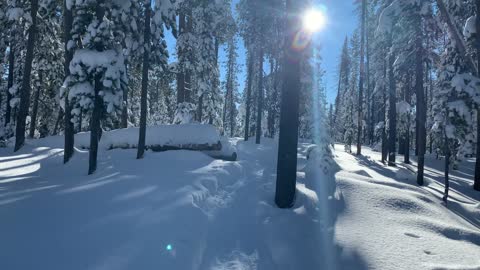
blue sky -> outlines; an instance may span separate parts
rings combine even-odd
[[[325,80],[327,84],[327,99],[329,103],[333,103],[335,99],[337,90],[337,71],[338,61],[343,43],[346,35],[350,36],[357,25],[358,19],[354,12],[355,7],[354,4],[355,0],[314,0],[316,5],[321,5],[326,8],[328,20],[327,26],[315,37],[315,42],[319,42],[322,46],[322,56],[324,60],[323,68],[327,71]],[[237,77],[240,87],[240,92],[244,89],[246,74],[246,51],[243,42],[240,38],[238,43],[239,51],[238,50],[239,57],[238,62],[240,66],[240,71]],[[166,38],[168,48],[171,53],[171,61],[175,61],[175,40],[171,34],[167,31]],[[223,47],[220,51],[221,76],[222,82],[225,75],[224,63],[226,60],[226,56]],[[233,0],[232,9],[235,10],[235,5],[240,0]]]

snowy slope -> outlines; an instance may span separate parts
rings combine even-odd
[[[458,215],[444,206],[440,196],[429,191],[429,187],[420,188],[415,185],[416,181],[415,175],[402,167],[396,168],[390,168],[380,163],[380,153],[373,152],[368,148],[363,149],[364,157],[357,157],[338,150],[336,159],[342,169],[336,176],[338,185],[345,199],[346,209],[337,222],[335,235],[338,242],[353,249],[358,250],[371,269],[480,269],[480,224],[473,224]],[[477,193],[476,201],[480,201]]]
[[[135,160],[135,150],[99,151],[99,171],[91,176],[87,176],[88,151],[77,151],[71,163],[63,166],[62,137],[31,141],[18,153],[13,154],[11,148],[0,149],[0,269],[113,269],[166,269],[259,270],[295,269],[480,269],[479,229],[444,207],[436,196],[411,184],[391,179],[398,174],[367,159],[358,159],[341,151],[336,153],[339,166],[331,165],[327,171],[313,169],[316,163],[306,162],[307,143],[300,146],[298,179],[296,204],[292,209],[282,210],[273,205],[275,182],[276,143],[266,138],[260,146],[233,138],[239,159],[235,162],[215,160],[200,152],[176,151],[157,153],[148,152],[144,160]]]

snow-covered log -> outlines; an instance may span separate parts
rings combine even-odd
[[[218,151],[222,149],[221,139],[219,134],[215,127],[211,125],[189,124],[187,125],[170,125],[152,126],[147,128],[146,139],[146,148],[155,151],[183,150],[204,151]],[[103,132],[99,145],[99,147],[107,150],[114,149],[129,149],[137,147],[139,130],[138,128],[129,128]],[[90,132],[78,133],[75,138],[75,145],[80,148],[84,149],[88,149],[90,144]]]
[[[223,137],[221,139],[221,148],[220,150],[208,151],[203,152],[213,158],[228,161],[236,161],[238,156],[237,155],[237,150],[227,138]]]

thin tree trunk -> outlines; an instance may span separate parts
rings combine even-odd
[[[139,139],[137,153],[137,159],[141,159],[144,157],[146,136],[147,107],[147,103],[148,77],[149,68],[150,46],[150,34],[151,4],[151,0],[146,0],[144,8],[145,8],[145,17],[144,40],[145,45],[146,43],[146,48],[144,52],[143,59],[142,81],[141,98],[141,111],[140,120]]]
[[[404,163],[406,164],[410,164],[410,125],[411,119],[410,112],[407,116],[407,128],[405,136],[405,140],[406,146],[405,144]],[[410,106],[411,104],[411,95],[410,91],[411,83],[411,75],[409,74],[407,75],[408,80],[406,90],[405,96],[405,100]]]
[[[263,48],[260,49],[259,60],[259,70],[258,87],[257,108],[256,130],[256,144],[260,144],[261,141],[262,129],[263,105],[264,94],[263,87],[263,71],[264,57],[264,53]]]
[[[30,27],[28,31],[28,38],[27,47],[24,70],[22,85],[20,96],[20,102],[19,111],[17,116],[16,131],[16,139],[15,143],[14,152],[18,151],[24,145],[25,139],[26,120],[30,103],[30,84],[31,74],[34,52],[35,41],[37,32],[37,22],[38,0],[31,0],[31,8],[30,13],[32,22]]]
[[[94,82],[94,106],[92,114],[90,131],[91,129],[90,138],[89,163],[89,168],[88,175],[93,174],[96,170],[97,166],[97,162],[98,146],[101,135],[101,121],[103,106],[103,102],[102,98],[99,93],[103,90],[103,85],[102,78],[101,74],[96,74]],[[104,0],[98,0],[96,8],[96,15],[98,23],[102,23],[105,12],[103,5]],[[103,51],[104,48],[99,44],[96,44],[96,51]]]
[[[448,142],[448,139],[445,132],[444,138],[445,142],[444,151],[445,149],[445,169],[444,167],[445,173],[445,179],[444,177],[445,184],[444,182],[445,187],[443,199],[443,200],[446,204],[448,200],[449,190],[449,175],[450,163],[451,153]]]
[[[250,135],[250,126],[251,104],[251,97],[253,78],[254,61],[255,57],[253,48],[251,50],[248,59],[247,90],[246,103],[246,107],[245,128],[245,133],[244,140],[248,142]]]
[[[421,25],[421,18],[418,18],[416,23],[417,33],[417,37],[415,42],[416,50],[416,85],[417,105],[417,109],[418,137],[417,136],[418,144],[418,166],[417,181],[418,185],[424,185],[424,168],[426,144],[426,116],[424,92],[423,79],[424,79],[423,72],[423,53]]]
[[[71,111],[67,93],[65,97],[65,101],[64,122],[65,127],[64,138],[64,163],[66,163],[70,160],[74,153],[74,125],[71,121],[72,118]],[[67,0],[64,0],[64,37],[65,57],[64,70],[66,79],[70,74],[69,66],[73,56],[73,52],[68,49],[68,43],[71,39],[72,36],[71,33],[73,22],[73,10],[68,10],[66,3]]]
[[[121,121],[121,128],[127,128],[128,126],[128,93],[129,87],[128,85],[124,88],[123,95],[123,103]],[[128,73],[128,67],[127,65],[126,69],[127,75]]]
[[[90,138],[89,161],[89,169],[88,173],[89,175],[93,174],[96,170],[97,166],[97,159],[99,139],[101,135],[100,129],[101,129],[100,123],[101,119],[102,109],[103,103],[102,99],[99,94],[102,89],[101,75],[96,75],[95,79],[94,88],[95,93],[94,102],[94,106],[90,126]]]
[[[7,86],[7,96],[6,103],[5,122],[5,126],[6,126],[10,123],[11,117],[11,108],[10,103],[11,99],[10,88],[13,87],[14,77],[15,55],[15,51],[14,44],[10,44],[9,63],[9,70]]]
[[[177,105],[182,103],[185,102],[185,74],[184,70],[180,70],[177,74]],[[186,30],[186,20],[185,15],[182,11],[179,15],[179,33],[180,35],[185,34]],[[179,59],[181,56],[182,58],[184,53],[182,49],[179,49],[178,53]]]
[[[385,163],[387,159],[388,153],[388,142],[386,126],[386,118],[387,110],[386,112],[387,96],[387,88],[385,84],[383,87],[383,102],[382,117],[384,125],[383,124],[382,133],[382,155],[381,159],[382,163]],[[385,82],[387,79],[387,66],[386,53],[384,53],[384,65],[383,76]]]
[[[388,154],[389,152],[388,159],[388,166],[396,166],[396,136],[397,138],[396,129],[397,126],[396,121],[396,87],[395,76],[393,68],[395,59],[395,55],[392,53],[390,53],[389,60],[389,73],[388,71],[389,77],[389,139]],[[392,38],[390,35],[390,39]]]
[[[359,88],[358,120],[357,143],[357,155],[361,155],[362,138],[363,118],[363,98],[364,92],[363,94],[364,87],[365,65],[364,61],[365,55],[365,32],[366,0],[362,1],[361,35],[360,58],[360,65]]]
[[[286,0],[286,10],[292,15],[288,17],[287,33],[285,43],[285,55],[289,55],[284,60],[284,76],[281,105],[280,127],[277,172],[275,201],[278,207],[283,208],[288,208],[293,206],[295,197],[297,170],[297,157],[298,137],[299,115],[299,94],[301,87],[301,65],[302,51],[293,47],[298,27],[300,24],[300,20],[299,16],[301,8],[301,1],[291,0]]]
[[[477,108],[477,138],[476,161],[475,168],[474,185],[474,189],[478,191],[480,191],[480,108]],[[477,47],[477,75],[480,79],[480,0],[476,0],[476,27],[477,31],[476,35]]]
[[[38,110],[38,106],[40,95],[40,86],[37,86],[37,88],[34,97],[32,112],[31,120],[30,125],[29,134],[29,138],[34,138],[36,127],[36,122]],[[40,85],[43,85],[43,77],[41,71],[39,73],[39,77]]]

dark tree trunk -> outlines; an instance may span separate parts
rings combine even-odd
[[[177,104],[181,104],[181,103],[185,102],[185,74],[183,70],[180,70],[177,74]],[[185,34],[186,30],[186,19],[185,15],[182,11],[179,15],[179,31],[180,35]],[[180,49],[178,52],[179,57],[183,56],[184,52]]]
[[[480,108],[477,108],[477,134],[476,157],[475,172],[474,181],[474,189],[478,191],[480,191]],[[477,47],[477,68],[478,66],[477,73],[477,77],[480,77],[480,0],[476,0],[476,27],[477,31],[476,35]]]
[[[386,111],[387,97],[387,88],[385,84],[383,87],[383,108],[381,114],[382,112],[382,119],[384,124],[382,130],[382,163],[385,163],[387,159],[388,153],[388,142],[386,126],[386,117],[387,109]],[[383,77],[386,82],[387,76],[387,66],[386,53],[384,53],[384,64]]]
[[[142,159],[144,155],[145,150],[146,132],[147,110],[147,100],[148,80],[150,49],[150,33],[151,5],[150,1],[145,1],[145,19],[144,38],[144,42],[147,46],[143,56],[142,85],[141,94],[141,110],[140,121],[139,138],[137,154],[137,159]]]
[[[393,68],[395,59],[395,55],[392,53],[390,53],[389,60],[389,92],[389,131],[388,154],[389,152],[388,159],[388,166],[396,166],[396,140],[397,136],[396,131],[396,88],[395,76]],[[390,39],[392,38],[390,35]]]
[[[29,134],[29,138],[34,138],[36,127],[36,121],[37,117],[39,100],[40,96],[40,86],[37,86],[37,88],[35,92],[33,104],[31,120],[30,125]],[[39,73],[39,77],[40,85],[43,85],[43,79],[41,71]]]
[[[123,103],[121,119],[121,128],[127,128],[128,126],[128,93],[129,87],[128,85],[124,88],[123,95]],[[127,67],[127,75],[128,73],[128,65]]]
[[[10,44],[9,63],[9,70],[7,86],[7,90],[6,97],[7,95],[6,103],[5,122],[5,126],[6,126],[10,123],[11,117],[11,108],[10,104],[11,96],[9,89],[13,87],[14,77],[15,55],[15,51],[14,44]]]
[[[374,117],[374,101],[372,95],[372,88],[370,84],[370,40],[368,31],[369,27],[368,12],[368,6],[365,12],[365,22],[366,36],[365,34],[366,42],[366,74],[367,96],[367,116],[368,122],[367,120],[368,132],[368,142],[371,146],[373,144],[374,132],[374,122],[375,124]]]
[[[245,131],[244,140],[248,142],[250,135],[250,126],[251,104],[251,97],[253,78],[254,65],[254,61],[255,57],[253,49],[249,49],[252,51],[249,53],[248,60],[247,88],[246,103],[246,108],[245,127]]]
[[[424,185],[424,158],[426,147],[426,104],[425,104],[423,80],[424,79],[423,72],[423,48],[422,41],[421,22],[421,18],[418,18],[416,23],[417,33],[417,37],[415,42],[416,50],[416,84],[417,106],[416,114],[418,121],[417,120],[418,135],[417,139],[418,143],[418,166],[417,181],[418,185]]]
[[[34,50],[36,34],[37,34],[37,22],[38,0],[32,0],[30,14],[32,19],[32,23],[28,31],[28,38],[27,47],[24,70],[22,85],[20,96],[20,104],[18,113],[17,117],[16,130],[16,138],[14,150],[15,152],[19,150],[24,145],[25,139],[26,120],[30,103],[30,82]]]
[[[298,133],[299,121],[299,94],[301,87],[301,65],[302,51],[293,47],[297,31],[300,26],[300,20],[299,15],[301,12],[301,1],[291,0],[287,0],[286,5],[286,10],[292,15],[288,17],[287,33],[285,44],[285,55],[289,55],[284,60],[284,77],[282,93],[279,141],[276,188],[275,201],[278,207],[283,208],[287,208],[292,207],[294,203],[296,186]]]
[[[257,105],[257,109],[256,130],[256,144],[260,144],[261,140],[262,130],[263,106],[264,93],[263,88],[263,80],[264,76],[263,75],[264,53],[263,48],[260,49],[259,58],[259,67],[258,88]]]
[[[361,155],[362,138],[363,114],[363,98],[364,92],[363,94],[364,87],[365,65],[364,61],[365,55],[365,36],[366,4],[366,0],[362,0],[361,36],[360,57],[360,65],[359,88],[358,120],[357,143],[357,155]]]
[[[99,139],[101,135],[101,128],[100,124],[103,104],[102,97],[98,95],[102,88],[101,75],[97,75],[95,79],[94,88],[95,93],[94,102],[94,106],[91,120],[90,125],[90,138],[89,161],[89,168],[88,175],[92,174],[96,171],[97,165],[97,159]]]
[[[94,106],[91,118],[90,131],[91,131],[90,136],[89,164],[89,168],[88,175],[92,174],[96,171],[97,165],[98,144],[101,137],[101,122],[103,107],[103,99],[99,94],[103,89],[102,74],[96,74],[94,82],[94,90],[95,94],[94,99]],[[102,0],[98,0],[96,8],[96,15],[98,23],[102,23],[105,12],[103,5],[104,1]],[[101,44],[96,44],[96,51],[103,51],[104,49]]]
[[[65,130],[64,139],[64,163],[66,163],[70,160],[74,153],[74,125],[71,121],[72,118],[70,104],[69,105],[68,94],[65,98],[65,112],[64,119]],[[66,47],[68,47],[68,43],[72,36],[71,33],[73,22],[73,10],[68,10],[66,6],[66,0],[64,0],[64,30],[65,32],[64,37],[65,57],[64,70],[66,78],[70,75],[69,65],[73,57],[73,52]]]
[[[411,118],[409,113],[407,116],[407,129],[405,133],[405,148],[404,159],[404,163],[409,164],[410,164],[410,124]],[[411,76],[409,73],[407,76],[408,79],[406,89],[405,97],[405,101],[410,105],[411,105],[411,95],[410,91],[411,83],[410,78],[411,80]]]
[[[450,163],[451,153],[448,142],[448,137],[447,139],[446,133],[444,137],[445,143],[444,149],[445,153],[445,169],[444,167],[445,173],[445,184],[444,182],[445,187],[443,199],[443,200],[446,204],[448,200],[449,188],[449,175]]]

